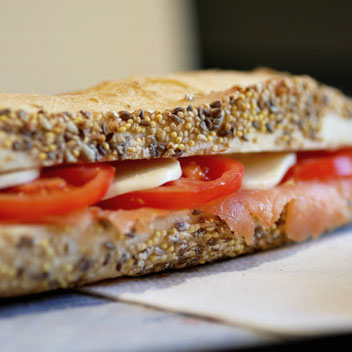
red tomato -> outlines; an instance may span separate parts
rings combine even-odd
[[[175,181],[170,182],[162,186],[153,189],[128,193],[103,201],[99,205],[107,209],[134,209],[144,207],[149,207],[167,209],[195,208],[200,206],[207,202],[234,192],[240,188],[244,172],[244,168],[242,164],[234,159],[220,156],[200,156],[180,159],[183,174],[181,178]]]
[[[15,187],[0,193],[0,220],[10,220],[35,222],[39,221],[45,217],[65,214],[80,209],[97,202],[104,196],[114,177],[114,168],[107,164],[90,164],[90,165],[66,167],[44,171],[43,177],[30,183]]]
[[[332,178],[340,176],[352,176],[352,148],[348,149],[343,149],[333,152],[326,151],[308,152],[304,152],[298,153],[298,162],[289,170],[284,178],[284,181],[291,179],[304,181],[307,180]]]
[[[207,167],[201,167],[201,165],[195,161],[190,161],[187,163],[183,163],[182,168],[182,173],[183,177],[195,180],[206,181],[210,181],[208,174],[209,172],[209,168]]]
[[[59,177],[48,178],[46,177],[41,177],[29,183],[24,184],[13,187],[9,190],[11,194],[15,192],[25,194],[27,195],[32,194],[37,194],[41,193],[42,194],[60,190],[64,190],[68,185],[65,180]]]

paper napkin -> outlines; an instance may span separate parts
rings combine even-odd
[[[123,301],[134,302],[164,309],[218,319],[239,326],[252,328],[279,334],[300,335],[343,332],[352,331],[352,227],[303,243],[295,244],[273,250],[206,265],[183,271],[169,272],[167,276],[158,274],[137,278],[117,279],[86,287],[84,291],[110,297]]]

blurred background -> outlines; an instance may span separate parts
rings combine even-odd
[[[183,70],[206,68],[251,69],[257,66],[266,66],[299,74],[309,74],[326,83],[339,87],[347,93],[352,94],[352,45],[352,24],[351,17],[352,1],[335,0],[305,1],[254,0],[250,1],[223,0],[26,0],[0,0],[1,19],[0,24],[0,92],[33,92],[53,94],[84,88],[104,80],[123,78],[135,74],[161,74]]]

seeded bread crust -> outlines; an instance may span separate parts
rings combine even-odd
[[[55,164],[152,158],[240,152],[336,148],[352,144],[352,140],[336,138],[328,140],[322,133],[322,125],[327,115],[333,114],[345,120],[352,120],[352,101],[337,90],[319,84],[309,76],[294,76],[265,69],[259,69],[251,72],[221,71],[202,71],[188,72],[159,77],[133,77],[127,80],[106,82],[84,91],[57,96],[47,96],[32,94],[0,94],[0,171],[4,171]],[[350,130],[351,123],[345,127]]]
[[[101,280],[126,276],[137,276],[169,269],[181,269],[226,258],[232,258],[237,256],[280,246],[291,241],[285,233],[285,217],[284,212],[278,221],[269,229],[257,222],[253,244],[248,245],[242,237],[237,238],[224,221],[216,216],[211,216],[196,210],[178,211],[164,217],[160,217],[152,221],[147,232],[135,233],[130,231],[121,233],[108,221],[96,221],[88,227],[80,226],[0,225],[0,297],[9,297],[41,292],[61,288],[76,287]],[[352,207],[349,220],[352,221]]]

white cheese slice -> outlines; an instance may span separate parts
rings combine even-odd
[[[30,182],[38,178],[40,174],[40,170],[38,169],[32,169],[28,170],[13,172],[2,174],[0,176],[0,189],[11,187]]]
[[[182,170],[179,162],[175,159],[151,159],[147,160],[124,161],[118,164],[116,171],[115,178],[103,199],[108,199],[126,193],[148,189],[160,186],[166,183],[180,178],[182,174]]]
[[[290,167],[296,163],[296,154],[291,152],[277,152],[273,153],[264,153],[242,154],[232,154],[231,156],[242,163],[246,167],[241,189],[267,189],[276,186],[282,179]]]

